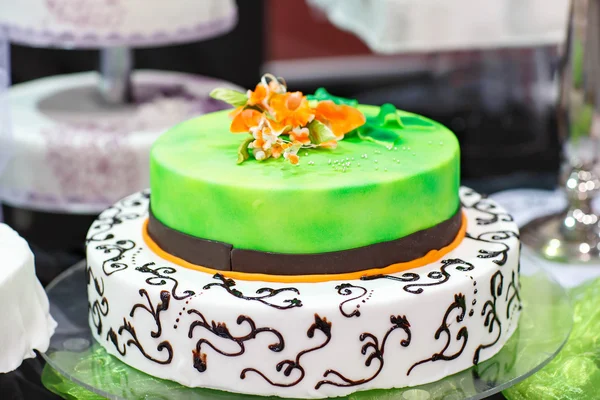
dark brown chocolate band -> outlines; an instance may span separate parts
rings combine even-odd
[[[438,250],[450,244],[459,232],[462,222],[462,213],[460,208],[451,218],[433,227],[420,231],[399,239],[347,250],[315,254],[289,254],[265,252],[232,248],[231,244],[198,238],[180,232],[168,227],[162,223],[150,212],[148,224],[148,235],[165,252],[191,263],[218,270],[279,275],[339,274],[377,268],[383,268],[393,264],[406,262],[423,257],[432,250]]]

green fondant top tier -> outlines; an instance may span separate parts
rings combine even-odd
[[[240,165],[236,164],[238,147],[246,136],[229,133],[230,120],[226,111],[209,114],[180,124],[158,139],[151,152],[151,207],[156,218],[169,227],[196,237],[230,243],[236,248],[283,253],[304,254],[344,250],[396,239],[433,226],[451,217],[459,208],[459,145],[453,133],[437,123],[407,112],[399,112],[405,126],[395,147],[390,150],[379,144],[347,136],[335,150],[301,150],[301,163],[295,166],[282,159],[270,159],[260,162],[251,158]],[[370,106],[359,106],[366,116],[375,116],[379,108]],[[427,129],[411,128],[410,120],[427,124]]]

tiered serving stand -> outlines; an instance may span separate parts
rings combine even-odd
[[[214,87],[234,87],[230,83],[202,76],[155,70],[134,71],[133,48],[163,46],[204,40],[225,34],[237,25],[237,8],[234,0],[126,0],[20,0],[16,2],[0,2],[0,29],[9,41],[28,46],[67,49],[98,49],[100,53],[98,71],[50,77],[16,85],[10,88],[7,96],[14,146],[0,179],[0,195],[5,221],[29,241],[36,254],[39,280],[46,284],[67,266],[82,258],[85,233],[97,214],[123,196],[149,186],[148,157],[150,148],[155,139],[168,128],[191,117],[220,109],[224,106],[209,98],[208,94]],[[0,149],[7,148],[8,136],[0,134]]]

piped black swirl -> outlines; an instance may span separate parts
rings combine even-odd
[[[93,280],[94,284],[94,288],[100,300],[96,299],[92,304],[88,303],[88,309],[93,323],[98,335],[101,335],[103,330],[102,317],[108,315],[109,309],[108,299],[104,295],[104,282],[102,277],[98,278],[95,277],[90,266],[87,266],[86,272],[87,284],[89,286]]]
[[[448,321],[451,313],[455,310],[459,311],[456,317],[456,322],[459,323],[463,321],[465,316],[467,307],[466,306],[465,296],[460,293],[454,295],[454,301],[448,308],[444,316],[441,324],[434,336],[435,340],[439,340],[442,334],[445,334],[447,339],[445,344],[441,351],[435,353],[429,358],[419,361],[411,366],[407,372],[408,377],[414,368],[422,364],[429,362],[433,362],[441,360],[448,361],[455,359],[462,354],[467,344],[468,338],[468,331],[466,325],[460,328],[456,336],[456,340],[462,342],[460,349],[453,354],[449,355],[445,354],[449,347],[452,341],[452,334],[449,327],[453,323]]]
[[[423,292],[424,288],[441,285],[445,283],[450,279],[451,275],[447,270],[449,267],[453,267],[457,270],[463,272],[471,271],[475,268],[471,263],[458,259],[446,259],[441,261],[442,265],[439,271],[432,271],[427,274],[427,278],[435,280],[432,282],[407,284],[403,288],[403,290],[412,294],[419,294]],[[399,277],[391,275],[377,275],[362,277],[361,280],[389,279],[390,280],[404,282],[419,281],[421,277],[417,274],[413,273],[406,273]]]
[[[192,308],[186,313],[195,315],[199,318],[191,324],[188,333],[188,338],[192,339],[195,328],[200,327],[220,338],[228,340],[236,344],[240,350],[233,352],[227,352],[218,348],[206,338],[202,338],[196,343],[196,347],[193,351],[193,367],[200,372],[206,371],[207,367],[207,354],[201,350],[204,344],[220,354],[229,357],[236,357],[245,353],[245,342],[255,338],[262,333],[271,333],[276,337],[277,341],[267,347],[274,352],[279,352],[283,350],[285,345],[283,336],[277,330],[267,327],[257,328],[255,323],[250,317],[243,315],[239,315],[236,321],[237,325],[247,324],[250,330],[245,335],[237,336],[232,335],[226,323],[212,321],[209,323],[201,312]]]
[[[468,207],[463,200],[463,208],[474,209],[486,215],[485,217],[477,217],[475,220],[478,225],[488,225],[496,223],[499,221],[506,222],[513,222],[514,220],[510,214],[500,211],[497,205],[492,201],[478,194],[470,189],[465,189],[460,192],[463,197],[472,197],[476,196],[480,198]]]
[[[96,249],[101,250],[106,254],[112,255],[111,257],[103,261],[102,268],[105,275],[108,276],[116,272],[122,271],[128,268],[128,265],[119,261],[123,259],[125,253],[136,247],[136,243],[131,240],[119,240],[112,244],[106,244],[97,246]]]
[[[228,293],[237,298],[249,301],[257,301],[268,306],[276,309],[283,310],[298,307],[302,307],[302,301],[296,297],[284,299],[280,305],[269,300],[275,300],[275,297],[283,293],[294,293],[297,295],[301,295],[298,289],[291,287],[278,289],[274,289],[267,287],[261,288],[256,291],[256,296],[247,296],[235,288],[236,282],[232,279],[224,277],[222,274],[218,273],[213,276],[214,279],[221,281],[205,285],[203,289],[207,290],[213,287],[220,287],[226,290]]]
[[[171,289],[171,296],[177,300],[183,300],[196,294],[191,290],[186,290],[183,295],[177,295],[177,289],[179,284],[178,280],[169,275],[175,274],[176,270],[171,267],[165,267],[149,268],[155,265],[155,262],[151,262],[143,265],[143,266],[134,268],[139,272],[153,275],[154,276],[146,279],[146,283],[155,286],[161,286],[166,285],[168,281],[173,282],[173,286]]]
[[[163,365],[170,364],[173,358],[173,349],[171,345],[168,341],[163,341],[158,344],[157,351],[162,353],[165,349],[167,353],[167,357],[165,360],[161,360],[149,355],[141,344],[137,336],[135,329],[131,324],[131,323],[124,318],[122,326],[121,326],[116,333],[112,328],[108,331],[106,340],[112,342],[116,349],[122,356],[126,356],[127,348],[132,345],[136,347],[145,358],[155,363]],[[121,348],[119,345],[119,341],[118,337],[122,336],[123,332],[128,332],[131,337]]]
[[[492,300],[486,301],[480,314],[485,317],[484,324],[490,334],[494,331],[494,327],[497,326],[497,337],[491,342],[486,344],[482,344],[478,346],[474,354],[473,360],[473,364],[478,364],[481,350],[491,347],[499,341],[502,331],[501,321],[498,317],[496,307],[497,299],[503,294],[503,276],[498,270],[492,277],[490,281],[490,292],[492,296]]]
[[[502,247],[498,250],[480,249],[477,257],[483,259],[489,259],[494,258],[493,262],[502,267],[507,261],[510,248],[507,244],[502,242],[512,237],[519,238],[518,233],[511,231],[494,231],[492,232],[484,232],[477,236],[473,236],[468,233],[465,236],[465,238],[480,242],[496,245]]]
[[[390,336],[395,330],[400,329],[404,331],[407,335],[406,339],[402,339],[399,344],[403,347],[408,347],[411,341],[411,335],[410,324],[405,316],[397,316],[391,315],[390,320],[392,327],[386,332],[380,344],[378,337],[371,333],[362,333],[359,338],[361,342],[366,342],[361,349],[361,354],[366,355],[369,350],[372,350],[365,362],[365,366],[369,367],[374,360],[379,361],[379,366],[375,372],[371,376],[354,380],[346,377],[336,370],[328,369],[322,377],[326,378],[331,375],[337,377],[341,381],[333,380],[321,380],[315,385],[315,390],[319,390],[322,385],[330,385],[340,387],[350,387],[360,385],[371,381],[376,378],[384,367],[384,355],[387,341]]]
[[[348,296],[352,295],[354,296],[344,301],[339,305],[339,309],[342,315],[347,318],[360,317],[361,314],[359,309],[360,305],[356,304],[354,308],[351,312],[344,311],[344,306],[348,303],[353,301],[358,300],[365,296],[368,292],[366,288],[348,283],[343,283],[335,287],[339,294],[343,296]]]
[[[403,282],[414,282],[420,280],[420,275],[411,272],[407,272],[399,276],[393,275],[385,275],[381,274],[366,276],[359,278],[364,281],[368,281],[380,279],[386,279],[394,281]]]
[[[150,313],[154,319],[157,327],[156,331],[152,331],[150,335],[154,338],[157,338],[161,336],[162,332],[162,327],[160,317],[161,312],[167,310],[169,306],[171,296],[168,291],[160,291],[160,301],[155,308],[146,290],[141,288],[139,291],[140,296],[145,297],[148,304],[148,306],[139,303],[134,305],[130,313],[130,317],[134,317],[135,311],[139,308],[143,309]]]
[[[511,318],[511,313],[513,310],[513,303],[516,299],[516,303],[515,305],[516,309],[521,310],[522,308],[522,303],[520,295],[520,284],[518,280],[517,275],[514,270],[512,271],[511,280],[507,288],[506,292],[506,296],[505,300],[507,301],[506,314],[507,319]]]
[[[132,220],[140,218],[147,214],[147,210],[140,213],[130,212],[124,211],[128,208],[143,206],[150,197],[149,191],[144,191],[132,196],[126,198],[105,210],[96,220],[92,225],[88,233],[86,240],[86,244],[93,242],[99,242],[114,239],[114,234],[110,233],[113,227],[122,223],[126,220]]]
[[[307,332],[307,337],[311,339],[314,337],[316,330],[321,331],[324,335],[325,339],[321,344],[302,351],[298,353],[294,360],[284,360],[278,363],[275,368],[277,372],[281,372],[283,369],[283,374],[285,377],[289,377],[293,371],[299,371],[299,376],[294,380],[290,382],[276,382],[267,377],[264,373],[254,368],[245,368],[241,373],[239,378],[244,379],[249,372],[253,372],[257,374],[270,384],[277,387],[291,387],[296,385],[304,379],[305,374],[305,370],[301,363],[301,358],[306,354],[316,351],[325,347],[331,341],[331,323],[326,318],[322,318],[317,314],[314,315],[315,321],[309,328]]]

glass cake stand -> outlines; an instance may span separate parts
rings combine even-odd
[[[531,261],[523,260],[521,280],[523,308],[518,328],[504,347],[496,356],[469,369],[436,382],[416,387],[388,390],[374,390],[355,393],[343,398],[351,400],[436,400],[482,399],[504,390],[533,374],[547,364],[561,349],[568,338],[572,325],[572,307],[564,289]],[[88,391],[109,399],[231,400],[258,399],[263,397],[229,393],[207,389],[189,388],[170,381],[157,379],[130,367],[105,351],[93,338],[88,323],[88,305],[86,288],[85,265],[82,261],[60,275],[47,288],[52,316],[58,321],[58,326],[44,357],[58,379],[68,380]]]

